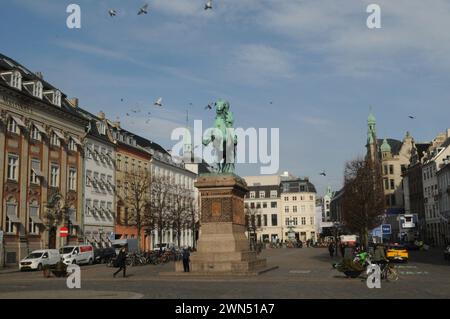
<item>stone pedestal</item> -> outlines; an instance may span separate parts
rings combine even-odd
[[[191,274],[255,274],[266,270],[266,259],[257,259],[256,252],[250,251],[248,239],[245,234],[246,228],[245,223],[244,196],[248,189],[244,180],[233,174],[222,175],[218,174],[207,174],[199,177],[195,185],[199,190],[201,201],[201,229],[197,251],[191,254],[191,262],[190,266]],[[179,264],[175,271],[183,271]]]

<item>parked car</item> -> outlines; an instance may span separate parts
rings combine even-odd
[[[42,270],[45,265],[54,266],[60,259],[60,255],[58,250],[52,249],[47,249],[45,250],[36,250],[31,253],[25,258],[20,261],[19,266],[19,271],[28,270]]]
[[[116,257],[116,251],[114,248],[110,247],[108,248],[99,248],[94,250],[94,259],[95,263],[109,263],[109,262],[111,259]]]
[[[446,260],[450,260],[450,245],[448,245],[444,251],[444,259]]]
[[[402,261],[407,262],[409,258],[409,254],[408,251],[404,245],[399,244],[395,243],[388,246],[386,252],[386,258],[389,260],[394,261],[392,260],[398,261]]]
[[[63,262],[68,265],[69,264],[93,264],[94,260],[94,251],[93,246],[89,245],[76,245],[74,246],[65,246],[60,249],[60,254],[63,259]]]

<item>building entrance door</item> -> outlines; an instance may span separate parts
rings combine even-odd
[[[51,227],[49,231],[49,235],[48,248],[51,249],[55,249],[56,247],[56,227]]]

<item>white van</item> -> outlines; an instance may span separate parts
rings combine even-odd
[[[31,253],[25,258],[20,261],[19,266],[19,270],[21,271],[29,269],[33,269],[42,270],[44,265],[48,265],[52,266],[56,264],[60,259],[60,255],[57,249],[47,249],[45,250],[36,250]]]
[[[65,246],[59,249],[60,254],[63,259],[63,261],[66,265],[73,264],[93,264],[94,260],[94,250],[93,246],[89,245],[77,245],[75,246]]]

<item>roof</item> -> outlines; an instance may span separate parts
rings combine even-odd
[[[394,155],[398,155],[400,152],[403,142],[395,139],[386,138],[388,139],[380,139],[377,140],[378,144],[379,145],[383,145],[384,141],[385,140],[386,140],[389,145],[391,148],[391,153]],[[381,150],[381,147],[380,148]]]
[[[316,190],[314,185],[307,179],[302,179],[298,178],[296,179],[283,181],[281,182],[282,192],[287,193],[292,193],[305,192],[316,193]]]
[[[40,81],[43,86],[43,91],[52,90],[59,90],[49,83],[41,78],[31,71],[16,61],[0,53],[0,71],[9,71],[16,70],[21,73],[23,82],[30,81]],[[16,91],[26,96],[51,106],[56,110],[59,110],[68,113],[81,119],[85,119],[71,106],[67,100],[67,96],[61,91],[61,107],[56,106],[49,102],[44,99],[40,99],[34,96],[26,90],[19,90],[10,86],[0,77],[0,85]]]

